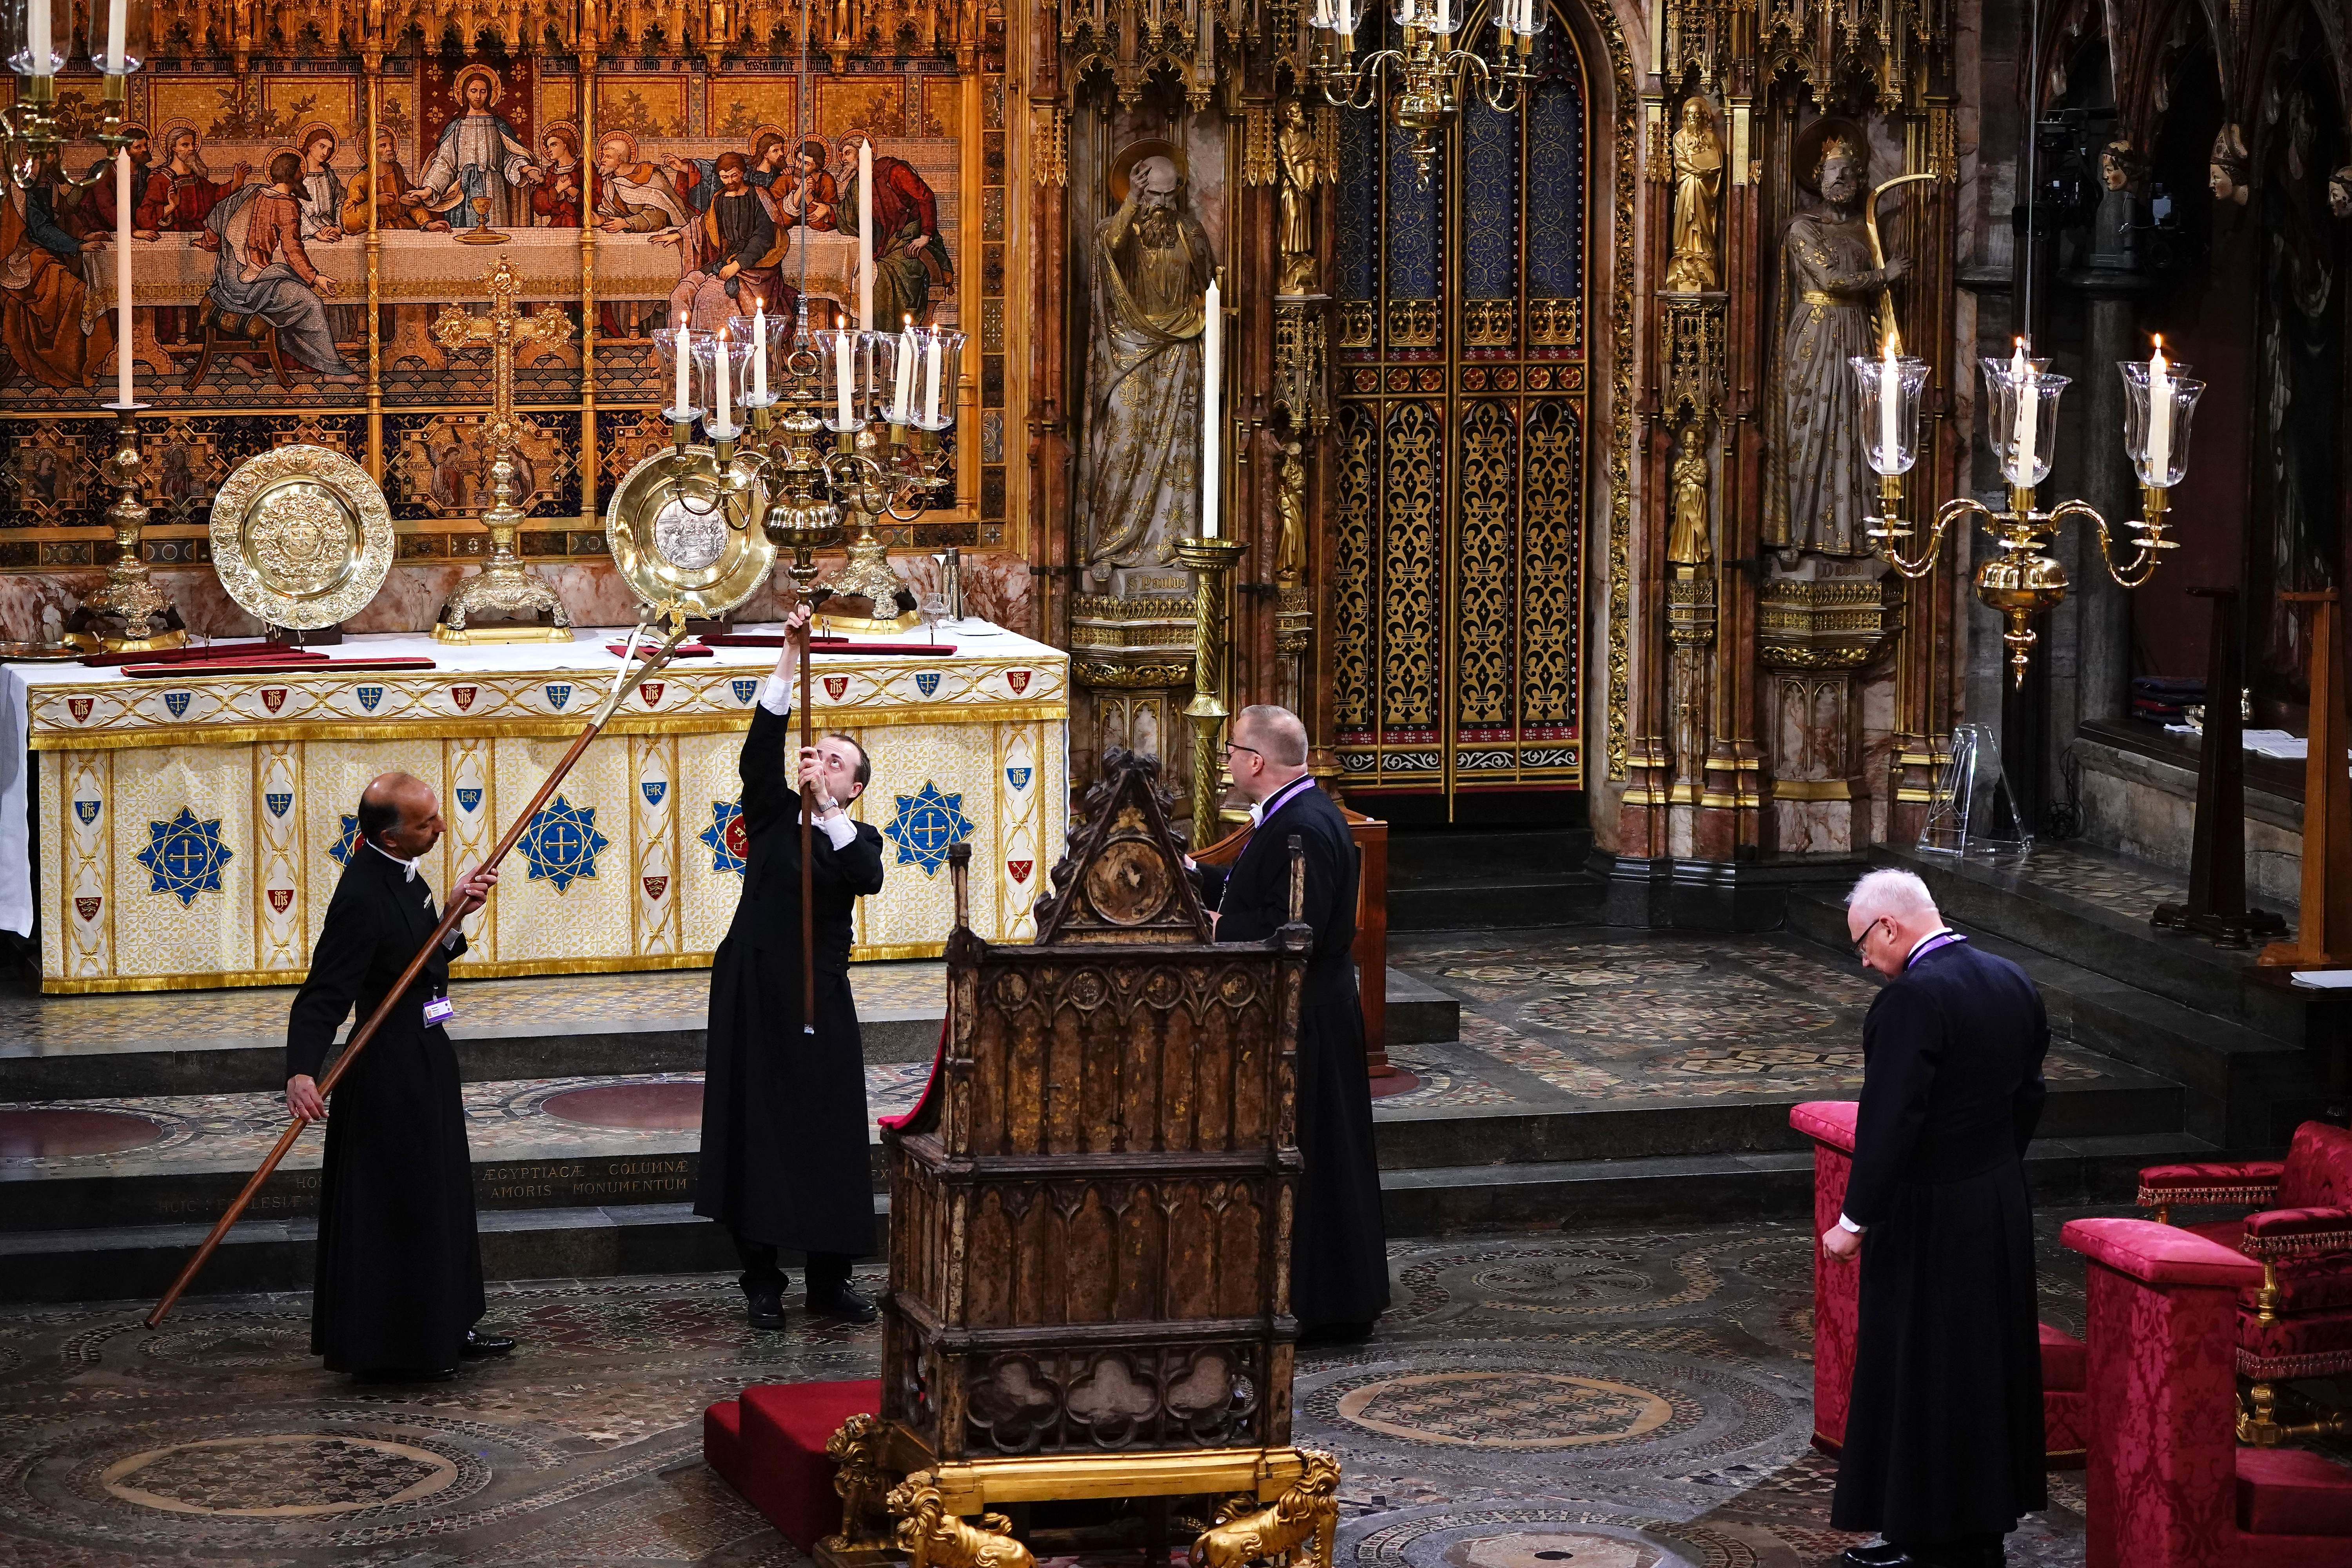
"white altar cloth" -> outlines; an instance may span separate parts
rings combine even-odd
[[[77,664],[0,666],[0,722],[20,728],[0,793],[0,924],[41,937],[44,990],[69,992],[299,982],[350,843],[358,793],[375,773],[401,768],[435,785],[450,830],[425,867],[437,890],[492,847],[609,690],[625,631],[594,630],[559,644],[446,646],[421,635],[354,637],[299,673],[141,680]],[[775,649],[725,648],[666,667],[631,699],[524,834],[487,910],[469,919],[461,976],[591,972],[705,964],[725,931],[741,882],[738,756],[750,710]],[[886,888],[860,905],[854,956],[879,958],[936,954],[951,924],[946,847],[972,843],[972,925],[992,940],[1024,940],[1034,929],[1028,911],[1066,830],[1067,655],[1014,634],[966,623],[955,656],[818,653],[813,679],[817,723],[856,737],[872,759],[875,780],[852,811],[885,834]],[[433,670],[339,673],[337,660],[392,654],[432,657]],[[31,844],[4,825],[24,823],[34,770],[39,787]]]

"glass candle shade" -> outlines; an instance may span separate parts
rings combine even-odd
[[[152,8],[149,0],[88,0],[87,42],[90,66],[104,75],[124,76],[136,71],[149,56]]]
[[[744,344],[746,365],[740,402],[745,407],[772,405],[779,399],[774,390],[780,377],[786,374],[782,344],[787,341],[793,324],[790,314],[767,313],[764,320],[765,343],[758,343],[754,334],[754,318],[750,315],[731,316],[726,324],[730,340]],[[765,377],[761,376],[760,353],[765,353]]]
[[[748,372],[751,343],[729,331],[728,334],[694,332],[693,348],[697,367],[703,374],[705,394],[710,400],[710,419],[705,427],[714,438],[737,434],[743,428],[744,394],[749,388]],[[722,344],[726,358],[725,406],[721,409],[718,365]]]
[[[915,332],[918,359],[914,375],[913,417],[909,422],[918,428],[933,432],[945,430],[953,425],[961,350],[965,341],[963,333],[942,328],[918,328]]]
[[[1928,374],[1925,360],[1906,356],[1893,360],[1893,399],[1888,400],[1887,360],[1856,355],[1848,359],[1860,387],[1862,432],[1866,459],[1872,469],[1882,476],[1896,476],[1909,471],[1916,462],[1920,393]]]
[[[2184,374],[2189,366],[2177,362],[2167,362],[2164,375],[2166,396],[2154,398],[2150,363],[2125,361],[2116,365],[2127,391],[2123,439],[2141,485],[2167,489],[2183,480],[2191,417],[2206,384]]]
[[[880,416],[882,398],[887,389],[887,361],[883,357],[892,341],[887,334],[861,331],[851,325],[811,333],[811,343],[819,359],[820,415],[826,428],[836,434],[858,431]]]
[[[1469,0],[1399,0],[1392,17],[1400,26],[1415,28],[1424,33],[1448,37],[1456,30]]]
[[[698,353],[698,341],[707,341],[712,336],[688,328],[659,328],[651,332],[662,365],[666,404],[664,415],[673,422],[689,422],[702,414],[704,405],[694,400],[705,387],[709,363],[708,353]],[[687,371],[682,377],[678,372],[682,340]]]
[[[10,72],[19,77],[55,78],[73,52],[74,0],[0,0],[0,47]]]
[[[2047,360],[2031,360],[2028,374],[2017,375],[2011,359],[1988,356],[1980,360],[1985,390],[1986,439],[2000,468],[2004,482],[2013,487],[2034,488],[2047,479],[2054,458],[2058,402],[2070,379],[2046,373]]]

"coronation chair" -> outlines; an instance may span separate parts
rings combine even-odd
[[[2173,1206],[2247,1205],[2253,1211],[2242,1217],[2182,1226],[2261,1264],[2262,1279],[2241,1290],[2236,1318],[2235,1371],[2251,1384],[2237,1423],[2240,1440],[2267,1447],[2287,1439],[2352,1430],[2352,1419],[2338,1412],[2298,1426],[2277,1421],[2278,1384],[2286,1380],[2352,1373],[2352,1131],[2312,1121],[2296,1129],[2286,1160],[2160,1165],[2141,1170],[2137,1203],[2168,1225]]]

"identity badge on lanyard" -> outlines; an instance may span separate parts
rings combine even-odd
[[[444,1025],[454,1016],[454,1003],[445,995],[428,1000],[424,1005],[423,1014],[425,1025],[429,1027]]]

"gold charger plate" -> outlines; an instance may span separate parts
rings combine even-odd
[[[210,532],[215,574],[231,598],[249,614],[269,625],[305,630],[333,626],[361,610],[376,596],[394,555],[394,526],[381,489],[360,465],[340,452],[319,447],[289,444],[257,455],[239,466],[221,487],[212,507]]]
[[[754,479],[747,501],[737,508],[742,526],[731,526],[722,499],[719,473],[712,454],[696,447],[682,455],[667,446],[638,463],[611,493],[606,514],[607,540],[617,571],[637,598],[648,608],[673,606],[690,616],[715,616],[741,604],[758,588],[773,565],[776,550],[757,521],[764,510],[764,496]]]

